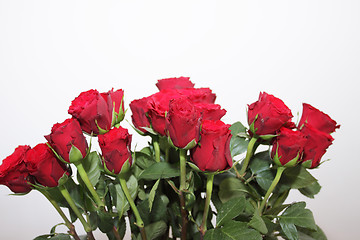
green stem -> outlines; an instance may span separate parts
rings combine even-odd
[[[214,176],[216,174],[212,173],[207,175],[206,190],[206,199],[204,211],[203,216],[202,223],[200,227],[200,232],[201,232],[203,236],[207,230],[207,222],[208,214],[210,206],[211,197],[212,193]]]
[[[128,188],[126,184],[126,181],[121,174],[117,176],[119,177],[120,184],[125,195],[134,214],[136,219],[135,225],[136,225],[139,227],[141,235],[143,240],[146,240],[146,235],[144,227],[144,223],[136,206],[132,198]]]
[[[279,181],[283,172],[286,168],[284,167],[279,167],[278,166],[276,175],[273,181],[265,195],[263,200],[262,201],[259,210],[261,216],[263,211],[263,210],[268,199],[271,193],[272,193]]]
[[[94,187],[90,181],[88,176],[80,160],[79,162],[74,163],[76,167],[81,178],[90,192],[94,199],[98,207],[103,208],[105,207],[105,205],[95,190]]]
[[[61,193],[77,217],[78,217],[84,228],[87,233],[91,232],[91,228],[90,226],[83,217],[76,205],[72,198],[71,198],[70,194],[64,185],[58,186]]]
[[[252,137],[249,142],[245,159],[244,159],[242,167],[239,173],[241,177],[242,176],[244,175],[249,163],[252,156],[254,152],[254,146],[256,142],[259,139],[256,137]]]
[[[180,186],[179,190],[182,191],[186,189],[186,158],[187,150],[183,149],[179,149],[180,165]]]
[[[160,149],[159,138],[160,137],[157,136],[153,137],[153,144],[155,152],[155,160],[156,162],[160,162]]]
[[[165,162],[169,162],[169,157],[170,149],[170,145],[168,144],[166,144],[165,149]]]
[[[185,200],[185,194],[184,190],[186,189],[186,158],[187,150],[183,149],[179,149],[180,165],[180,189],[179,187],[180,196],[179,194],[180,199],[180,203],[182,220],[181,235],[181,240],[186,240],[187,238],[187,227],[188,223],[187,212],[185,208],[186,203]]]

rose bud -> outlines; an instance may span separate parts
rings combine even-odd
[[[282,166],[289,167],[295,166],[300,160],[306,140],[305,136],[299,131],[294,131],[289,129],[285,127],[283,127],[277,132],[278,136],[274,140],[272,149],[271,153],[271,157],[278,166]]]
[[[303,111],[302,116],[299,122],[299,129],[305,123],[307,123],[318,130],[329,134],[335,131],[335,129],[340,127],[340,125],[336,125],[338,124],[326,114],[312,106],[308,104],[304,103],[303,104]]]
[[[253,124],[253,129],[255,134],[260,135],[273,135],[286,123],[290,120],[293,116],[290,109],[286,106],[282,100],[264,92],[260,93],[258,101],[257,101],[248,106],[248,122],[250,126]]]
[[[148,116],[151,122],[151,125],[154,130],[162,136],[165,136],[165,115],[169,110],[169,104],[170,100],[177,98],[181,96],[178,92],[170,89],[165,89],[155,94],[151,95],[151,101],[149,101],[149,105]]]
[[[318,166],[322,157],[326,152],[326,150],[332,143],[334,139],[333,139],[331,135],[324,132],[320,131],[312,126],[313,125],[307,124],[305,123],[301,129],[300,131],[306,136],[306,143],[304,147],[304,152],[301,160],[303,165],[306,167],[310,168],[314,168]]]
[[[191,102],[186,98],[177,98],[170,101],[169,107],[169,111],[166,117],[166,127],[170,138],[174,146],[185,149],[189,149],[194,147],[198,143],[200,134],[201,118],[201,114]]]
[[[44,137],[48,141],[50,145],[61,158],[65,161],[69,163],[73,163],[79,161],[86,156],[88,148],[87,142],[82,132],[79,122],[75,119],[67,119],[62,123],[58,123],[53,125],[51,132],[52,133]]]
[[[216,95],[212,93],[211,89],[207,88],[189,88],[185,89],[179,89],[178,91],[181,95],[186,96],[190,99],[191,102],[196,103],[214,103],[216,98]]]
[[[111,100],[112,118],[112,122],[111,126],[112,126],[119,123],[123,120],[125,115],[124,106],[124,99],[123,101],[124,95],[124,91],[121,89],[118,90],[114,92],[112,88],[111,90],[106,93],[101,93],[101,95],[106,101],[107,102],[110,98]]]
[[[112,113],[113,105],[110,94],[105,94],[101,95],[97,90],[91,90],[81,93],[78,97],[73,100],[71,105],[69,108],[68,113],[78,120],[80,124],[83,131],[89,134],[93,134],[95,135],[102,134],[110,130],[112,121]]]
[[[195,163],[200,170],[204,171],[208,171],[212,172],[225,170],[231,168],[233,162],[231,157],[230,146],[231,132],[229,129],[230,125],[226,124],[219,120],[215,121],[207,120],[203,120],[200,136],[200,140],[199,144],[194,148],[190,150],[190,157],[191,161]]]
[[[158,81],[156,84],[156,85],[159,90],[168,89],[179,89],[188,88],[192,88],[194,87],[194,83],[191,82],[189,77],[180,77],[178,78],[170,78],[158,80]]]
[[[28,146],[18,146],[12,154],[6,158],[5,158],[0,166],[0,184],[6,185],[12,192],[17,193],[28,193],[31,189],[31,185],[29,184],[34,182],[27,169],[24,159],[26,152],[31,148]]]
[[[59,181],[66,173],[69,177],[70,173],[68,171],[66,164],[58,160],[55,155],[45,142],[37,145],[33,148],[27,151],[25,157],[25,161],[27,164],[28,169],[31,175],[35,177],[36,182],[46,187],[55,187],[59,185]]]
[[[121,127],[111,129],[108,133],[98,136],[99,145],[102,151],[103,160],[105,169],[109,171],[110,173],[115,174],[119,174],[122,170],[124,163],[128,160],[130,167],[132,162],[131,150],[130,152],[132,136],[128,132],[128,130]]]
[[[225,109],[221,109],[221,106],[217,104],[201,103],[194,103],[195,107],[202,113],[202,119],[205,120],[219,120],[226,114],[226,110]]]
[[[151,126],[150,122],[148,118],[147,113],[149,109],[149,101],[151,101],[151,97],[145,97],[140,99],[134,100],[129,105],[132,112],[132,123],[134,124],[135,128],[139,130],[144,133],[147,133],[147,130],[143,128],[150,128]]]

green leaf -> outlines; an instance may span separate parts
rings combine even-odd
[[[159,178],[153,186],[149,194],[149,200],[148,198],[149,204],[149,209],[151,213],[153,202],[155,198],[156,191],[160,182],[160,180]]]
[[[256,176],[256,180],[259,185],[263,190],[267,191],[271,185],[275,177],[275,172],[273,170],[269,169],[264,171],[259,172]]]
[[[231,156],[233,157],[241,154],[245,152],[247,149],[249,141],[245,140],[247,139],[242,137],[237,136],[233,136],[230,141],[230,146]]]
[[[106,233],[112,231],[112,229],[114,225],[112,218],[112,216],[108,213],[102,211],[98,211],[98,226],[101,232]]]
[[[213,229],[211,229],[206,231],[204,238],[204,240],[222,240],[226,238],[226,236],[222,233],[221,229],[217,228]]]
[[[304,209],[306,205],[305,202],[299,202],[294,204],[287,208],[281,216],[279,216],[280,220],[280,224],[293,224],[297,226],[314,230],[318,229],[317,228],[317,227],[314,220],[312,212],[308,209]]]
[[[68,234],[64,234],[60,233],[61,234],[58,234],[50,238],[52,240],[71,240],[71,238]]]
[[[238,198],[234,198],[228,201],[221,206],[218,212],[218,214],[216,220],[216,227],[226,224],[226,222],[230,221],[234,218],[241,214],[244,211],[246,202],[245,197],[241,196],[243,197]]]
[[[251,229],[248,228],[246,223],[242,222],[233,221],[229,221],[223,228],[221,228],[222,233],[226,236],[226,238],[222,238],[220,239],[233,240],[262,240],[262,236],[261,235],[258,231]]]
[[[156,162],[153,157],[152,157],[146,153],[142,152],[136,152],[134,161],[136,165],[143,169],[143,170],[148,168]]]
[[[268,230],[264,221],[260,215],[259,214],[256,210],[251,220],[248,225],[258,231],[263,234],[265,234],[269,231]]]
[[[319,226],[317,226],[317,230],[315,231],[303,228],[298,228],[299,238],[301,240],[327,240],[327,238],[323,231],[322,230]]]
[[[310,198],[314,198],[315,195],[321,190],[321,186],[318,182],[317,180],[316,182],[314,182],[310,185],[304,188],[299,188],[299,191],[304,195]]]
[[[269,154],[269,151],[262,151],[264,152],[260,152],[254,155],[250,162],[249,167],[251,170],[253,174],[257,174],[263,171],[266,171],[270,169],[270,164],[271,166],[272,161]]]
[[[85,170],[89,178],[89,179],[93,186],[94,186],[98,183],[101,173],[101,161],[100,156],[96,153],[98,152],[91,152],[91,153],[87,155],[85,159],[83,159],[82,163]]]
[[[56,228],[61,225],[66,225],[64,223],[60,223],[58,224],[57,224],[51,228],[50,233],[51,234],[55,234],[56,232]]]
[[[159,162],[152,165],[148,168],[143,171],[139,176],[139,179],[152,180],[163,179],[168,178],[175,177],[179,176],[180,172],[179,167],[175,165],[167,163],[168,162]]]
[[[223,203],[229,201],[229,200],[234,198],[238,198],[245,195],[249,193],[247,186],[240,180],[236,178],[226,178],[220,183],[219,188],[219,194],[218,194],[220,199]]]
[[[246,129],[247,130],[245,126],[240,122],[239,121],[234,123],[230,126],[229,130],[230,130],[232,135],[234,136],[240,133],[246,133]]]
[[[168,227],[166,223],[163,221],[157,221],[157,222],[150,224],[146,226],[145,225],[145,230],[147,237],[147,239],[152,240],[153,240],[161,236],[166,232]]]
[[[54,235],[50,234],[44,234],[46,235],[42,235],[38,236],[32,240],[47,240],[52,236]]]
[[[285,223],[281,221],[280,220],[280,225],[287,238],[290,240],[298,240],[298,233],[297,229],[295,225],[291,223]]]
[[[293,189],[298,189],[307,187],[317,181],[306,169],[300,165],[298,165],[298,166],[286,169],[286,171],[284,171],[283,175],[280,181],[280,184],[283,184],[288,186]]]

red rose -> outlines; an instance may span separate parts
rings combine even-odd
[[[304,103],[303,104],[303,112],[298,126],[301,128],[301,126],[305,123],[307,123],[318,130],[329,134],[335,131],[335,129],[340,127],[340,125],[336,125],[338,124],[326,114],[312,106],[308,104]]]
[[[170,100],[180,97],[180,95],[177,91],[169,89],[166,89],[150,96],[151,97],[151,101],[149,101],[149,103],[148,116],[151,122],[151,125],[154,130],[162,136],[166,135],[165,134],[165,113],[169,111],[169,104]]]
[[[249,105],[248,110],[248,122],[250,126],[254,121],[254,127],[256,135],[264,135],[275,134],[277,130],[278,130],[293,117],[290,109],[284,104],[282,100],[264,92],[259,94],[259,100]]]
[[[230,168],[233,164],[230,151],[230,146],[231,132],[229,129],[230,125],[226,124],[219,120],[215,121],[207,120],[203,120],[200,136],[200,140],[199,144],[194,148],[190,150],[190,157],[191,161],[195,163],[200,170],[205,171],[210,171],[212,172],[225,170]]]
[[[219,120],[226,114],[226,110],[225,109],[221,109],[221,106],[217,104],[201,103],[196,103],[195,106],[202,114],[202,119],[205,120]]]
[[[296,165],[300,160],[306,140],[305,136],[299,131],[294,131],[289,129],[283,126],[277,133],[279,135],[275,139],[271,152],[271,156],[274,160],[277,165],[282,166],[288,166],[290,167]]]
[[[120,123],[123,119],[125,114],[124,113],[124,100],[123,102],[124,91],[121,89],[117,90],[114,92],[112,88],[111,90],[106,93],[101,93],[102,97],[107,101],[110,99],[111,99],[111,105],[113,121],[113,124]]]
[[[87,142],[82,132],[79,122],[75,119],[67,119],[62,123],[58,123],[53,125],[50,135],[44,136],[54,150],[67,162],[76,162],[82,159],[69,159],[69,155],[70,151],[73,146],[80,150],[81,154],[83,158],[86,156],[88,147]]]
[[[172,141],[172,142],[177,148],[193,147],[199,141],[201,120],[201,114],[190,101],[186,98],[177,98],[170,101],[169,107],[169,111],[166,118],[166,126],[168,133],[168,135]],[[192,146],[187,145],[192,142]]]
[[[28,171],[26,165],[24,161],[25,153],[31,148],[28,146],[18,146],[12,154],[3,160],[2,165],[0,165],[0,184],[6,185],[9,189],[15,193],[28,193],[31,189],[31,185],[28,183],[33,183],[33,180]]]
[[[103,131],[107,131],[111,128],[112,118],[112,112],[113,106],[110,94],[105,94],[101,95],[97,90],[88,90],[90,91],[83,92],[76,98],[72,102],[71,106],[69,108],[68,113],[72,115],[76,119],[80,122],[81,127],[83,131],[89,134],[96,134],[103,133]]]
[[[158,84],[157,82],[156,85],[159,90],[168,89],[178,89],[189,88],[193,88],[194,86],[194,85],[189,79],[191,78],[187,77],[181,77],[177,78],[170,78],[158,80]]]
[[[304,164],[306,167],[308,164],[308,167],[313,168],[317,167],[320,163],[322,156],[326,153],[326,149],[331,145],[334,139],[331,136],[331,135],[324,132],[320,131],[312,126],[313,125],[307,124],[305,123],[302,127],[300,131],[306,136],[306,142],[304,148],[304,152],[301,160]]]
[[[143,127],[150,128],[151,126],[147,114],[149,107],[149,101],[151,101],[151,97],[146,97],[141,99],[133,100],[129,105],[132,112],[132,122],[136,128],[144,133],[148,133],[147,132]]]
[[[27,164],[28,169],[31,175],[35,177],[36,181],[42,185],[48,187],[54,187],[58,186],[58,182],[61,177],[65,174],[70,175],[66,166],[64,163],[58,160],[50,148],[46,144],[42,143],[37,145],[33,148],[27,151],[25,157],[25,161]]]
[[[107,134],[99,135],[98,139],[100,147],[102,151],[103,161],[104,159],[104,164],[109,171],[115,174],[119,174],[121,170],[124,163],[128,160],[131,165],[132,161],[132,158],[130,150],[132,136],[128,132],[128,130],[121,127],[111,129]]]
[[[190,99],[191,102],[196,103],[214,103],[216,98],[216,95],[212,93],[211,89],[207,88],[189,88],[185,89],[179,89],[178,91],[181,95],[186,96]]]

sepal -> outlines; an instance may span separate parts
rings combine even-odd
[[[83,158],[81,151],[76,147],[73,144],[72,146],[69,153],[69,159],[70,163],[76,163],[82,160]]]

